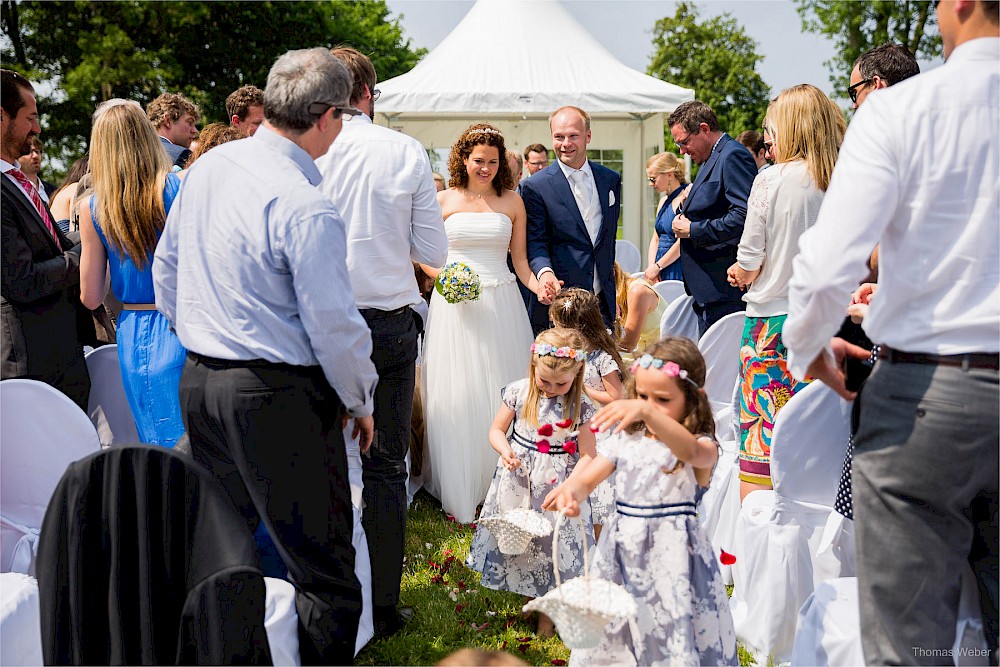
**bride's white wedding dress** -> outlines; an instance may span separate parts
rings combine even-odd
[[[479,274],[482,286],[480,299],[450,305],[435,291],[432,297],[425,337],[423,379],[424,410],[428,455],[425,460],[425,485],[429,492],[441,500],[443,509],[462,523],[474,521],[477,506],[485,499],[498,458],[488,441],[489,428],[501,403],[500,389],[508,383],[527,376],[533,337],[529,321],[513,274],[509,271],[506,261],[512,230],[511,220],[505,214],[493,212],[457,212],[444,221],[449,243],[448,263],[463,262]]]

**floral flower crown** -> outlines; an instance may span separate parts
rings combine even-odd
[[[481,134],[488,134],[501,135],[501,132],[495,129],[491,128],[475,128],[477,129],[472,129],[467,132],[468,135]]]
[[[663,373],[670,377],[678,377],[689,382],[696,388],[702,388],[694,380],[689,377],[688,372],[673,361],[668,361],[654,357],[649,354],[645,354],[635,361],[630,369],[633,374],[640,368],[648,369],[650,368],[662,370]]]
[[[579,362],[584,362],[587,358],[587,354],[585,350],[572,348],[568,346],[558,347],[545,343],[534,343],[531,347],[531,352],[536,355],[541,356],[550,356],[573,359]]]

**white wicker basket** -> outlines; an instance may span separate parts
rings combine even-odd
[[[477,520],[477,524],[486,527],[493,535],[497,541],[501,553],[508,555],[518,555],[524,553],[531,541],[536,538],[543,537],[552,533],[552,524],[543,514],[528,508],[520,508]]]
[[[606,625],[612,621],[634,619],[639,611],[634,599],[625,588],[610,581],[590,577],[588,549],[584,546],[584,575],[561,584],[558,563],[558,533],[565,515],[560,513],[553,538],[553,562],[556,587],[545,595],[530,601],[523,607],[524,611],[538,611],[547,615],[551,618],[566,646],[572,649],[582,649],[593,648],[600,642]],[[586,545],[583,522],[578,519],[582,536]]]

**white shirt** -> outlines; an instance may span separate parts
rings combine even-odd
[[[410,260],[438,267],[447,262],[448,242],[426,151],[418,141],[397,131],[374,124],[363,114],[343,123],[343,129],[327,153],[316,160],[316,166],[324,176],[319,189],[334,202],[347,223],[347,264],[353,290],[358,307],[390,311],[407,306],[416,306],[422,302]]]
[[[850,295],[867,271],[866,262],[876,243],[880,243],[879,287],[862,326],[871,340],[903,351],[949,355],[1000,350],[1000,82],[1000,38],[978,38],[956,47],[945,65],[870,95],[851,123],[816,225],[803,236],[789,291],[789,316],[783,332],[792,373],[802,379],[809,363],[823,350],[843,319]]]
[[[590,236],[591,241],[595,246],[603,220],[602,208],[598,196],[594,175],[588,159],[579,170],[572,168],[561,161],[557,161],[562,173],[566,177],[572,191],[575,183],[570,175],[577,171],[583,172],[587,176],[580,182],[580,186],[589,190],[590,208],[584,209],[577,200],[578,209]],[[595,264],[593,290],[596,295],[601,292],[600,282]]]
[[[748,200],[747,215],[736,259],[742,269],[752,271],[761,268],[761,272],[743,298],[747,305],[747,315],[753,317],[770,317],[788,313],[788,286],[792,273],[792,261],[798,250],[799,240],[803,233],[815,224],[825,193],[817,188],[809,174],[806,161],[799,160],[776,165],[771,169],[759,173],[755,179]]]

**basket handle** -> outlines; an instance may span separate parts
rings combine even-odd
[[[554,527],[552,552],[554,572],[557,590],[562,584],[559,570],[558,559],[559,530],[566,516],[564,510],[560,510]],[[584,578],[589,581],[589,554],[583,520],[577,515],[576,519],[579,526],[581,536],[584,565]]]
[[[531,509],[531,484],[530,469],[526,469],[527,493],[527,509]],[[523,460],[521,464],[518,468],[513,470],[509,469],[505,466],[503,472],[504,477],[514,473],[518,469],[525,466]],[[498,510],[501,512],[506,511],[503,506],[503,496],[501,496],[498,505]],[[501,481],[504,481],[503,476]]]

